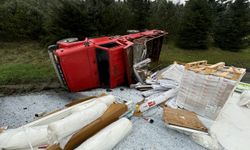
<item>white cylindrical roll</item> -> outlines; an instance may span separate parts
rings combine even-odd
[[[107,96],[103,96],[96,99],[96,101],[100,101],[104,103],[109,107],[111,104],[115,102],[115,97],[112,95],[105,95]]]
[[[98,103],[103,103],[108,107],[113,103],[115,102],[115,97],[112,95],[108,95],[104,96],[92,99],[85,102],[81,105],[75,107],[71,109],[71,111],[72,113],[84,110],[85,109],[86,109],[95,105]]]
[[[79,112],[74,113],[69,116],[65,118],[52,123],[48,126],[48,130],[50,142],[60,141],[63,138],[72,134],[78,130],[82,128],[92,122],[98,118],[103,115],[103,114],[107,109],[108,107],[103,103],[97,103],[97,104],[93,106],[83,110]]]
[[[9,129],[0,134],[0,149],[30,149],[30,146],[35,147],[35,146],[44,145],[48,144],[48,140],[47,138],[48,134],[47,129],[47,125],[43,125],[45,126],[31,127],[29,127],[13,129]]]
[[[77,106],[71,109],[71,113],[79,112],[89,108],[92,107],[98,103],[95,99],[94,101],[91,101],[82,105]],[[103,102],[98,102],[101,103]]]
[[[141,104],[139,109],[141,113],[142,112],[143,112],[163,102],[169,99],[170,98],[175,97],[177,94],[178,88],[174,88],[176,89],[171,89],[155,97],[153,97],[150,99],[149,99],[150,97],[149,97],[145,99],[147,101]]]
[[[128,135],[132,129],[132,123],[126,118],[122,118],[117,121],[113,123],[106,127],[96,134],[83,143],[78,147],[77,146],[76,150],[110,150],[115,147],[118,143]]]

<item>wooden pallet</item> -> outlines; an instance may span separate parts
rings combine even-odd
[[[185,69],[193,71],[199,73],[210,75],[214,75],[216,76],[225,78],[233,80],[238,80],[245,74],[246,70],[246,69],[227,66],[225,66],[225,62],[221,62],[214,64],[207,64],[207,60],[201,60],[203,61],[199,61],[187,63],[185,65]]]

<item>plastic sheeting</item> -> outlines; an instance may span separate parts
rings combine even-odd
[[[222,109],[220,113],[210,128],[210,136],[205,135],[201,134],[192,134],[191,139],[192,137],[192,140],[206,148],[212,150],[249,150],[250,148],[250,110],[246,107],[239,106],[238,103],[240,99],[240,94],[236,93],[233,93],[233,96],[228,99],[228,100]]]
[[[110,150],[116,146],[114,145],[116,145],[129,134],[132,129],[132,123],[126,118],[122,118],[117,121],[111,124],[103,129],[95,135],[80,145],[76,150]]]
[[[240,94],[234,92],[233,96],[227,102],[221,111],[212,127],[211,126],[210,132],[212,136],[213,137],[218,140],[218,141],[225,149],[230,150],[249,150],[250,148],[250,109],[238,105],[238,103],[240,99]]]

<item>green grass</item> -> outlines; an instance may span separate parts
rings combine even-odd
[[[40,83],[45,82],[57,81],[56,75],[50,61],[46,48],[41,46],[38,42],[31,41],[27,42],[14,42],[8,43],[4,42],[0,42],[0,85],[30,84],[36,84]],[[217,48],[210,48],[207,50],[183,50],[175,46],[171,43],[163,46],[160,58],[160,62],[162,67],[166,66],[173,63],[174,61],[187,62],[206,59],[210,63],[214,63],[222,61],[226,62],[227,65],[232,65],[246,68],[250,68],[250,48],[243,50],[240,52],[233,52],[223,51]]]
[[[212,47],[211,47],[207,50],[184,50],[177,47],[172,43],[170,42],[169,44],[165,45],[163,45],[160,58],[160,63],[163,66],[169,65],[175,61],[184,62],[190,62],[200,60],[208,60],[208,63],[210,63],[225,62],[227,66],[228,65],[232,65],[237,67],[250,68],[250,46],[248,49],[244,49],[239,52],[236,52],[224,51],[218,48]]]
[[[12,42],[11,43],[5,42],[1,42],[0,45],[0,85],[24,84],[31,84],[29,83],[35,84],[41,82],[51,82],[51,81],[56,79],[53,67],[50,62],[48,54],[46,48],[41,47],[38,42],[32,42]]]

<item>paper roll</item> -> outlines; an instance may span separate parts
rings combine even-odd
[[[132,129],[132,123],[126,118],[122,118],[117,121],[111,124],[93,136],[76,148],[76,150],[110,150],[115,147],[118,143],[128,135]]]

